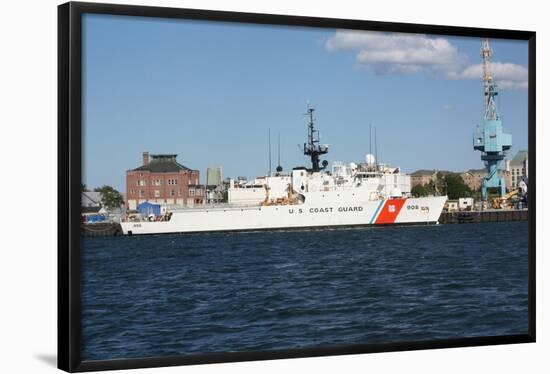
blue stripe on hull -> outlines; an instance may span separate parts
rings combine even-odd
[[[376,210],[369,223],[369,224],[373,224],[373,223],[381,208],[385,202],[385,200],[382,200],[379,204],[379,205]]]

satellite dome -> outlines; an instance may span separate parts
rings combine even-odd
[[[374,155],[370,154],[367,154],[365,157],[366,161],[368,165],[373,165],[375,163],[375,159]]]

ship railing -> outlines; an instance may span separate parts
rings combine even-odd
[[[173,212],[187,212],[201,210],[212,210],[235,209],[257,209],[261,207],[261,202],[256,203],[245,204],[231,203],[227,203],[205,204],[182,207],[173,207],[168,211]]]

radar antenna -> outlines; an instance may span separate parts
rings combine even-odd
[[[319,144],[319,131],[315,129],[314,122],[314,118],[313,114],[315,109],[308,106],[306,115],[308,116],[308,136],[307,143],[304,143],[304,148],[303,152],[305,156],[310,156],[312,165],[312,172],[318,172],[323,169],[328,165],[328,161],[323,161],[323,168],[320,167],[320,155],[328,153],[328,145],[323,145]]]
[[[280,133],[278,133],[278,165],[276,169],[278,175],[279,174],[283,171],[283,169],[281,165],[280,154]]]

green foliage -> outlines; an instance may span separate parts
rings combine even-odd
[[[110,186],[106,185],[94,189],[94,191],[99,192],[101,196],[101,201],[103,206],[108,209],[118,208],[123,202],[123,198],[121,194],[117,190]]]
[[[470,197],[473,195],[472,191],[464,181],[460,175],[453,173],[445,175],[444,180],[446,189],[446,193],[449,199],[453,200],[458,199],[462,197]]]
[[[89,191],[86,185],[86,184],[81,183],[81,192],[87,192]]]
[[[474,198],[474,200],[478,201],[482,199],[481,190],[482,189],[477,189],[476,191],[472,190],[470,197]]]
[[[465,183],[461,176],[458,174],[453,173],[445,174],[438,172],[433,180],[423,185],[414,186],[411,190],[411,194],[416,197],[439,195],[448,195],[449,199],[457,199],[461,197],[471,197],[475,195]]]
[[[432,180],[431,182],[421,185],[417,185],[411,188],[411,194],[416,197],[432,196],[435,195],[435,185]]]
[[[426,185],[417,185],[411,188],[411,194],[416,197],[420,197],[427,196],[428,194]]]
[[[438,171],[435,177],[434,189],[435,195],[445,195],[447,192],[447,183],[446,176],[449,174],[445,175]]]

